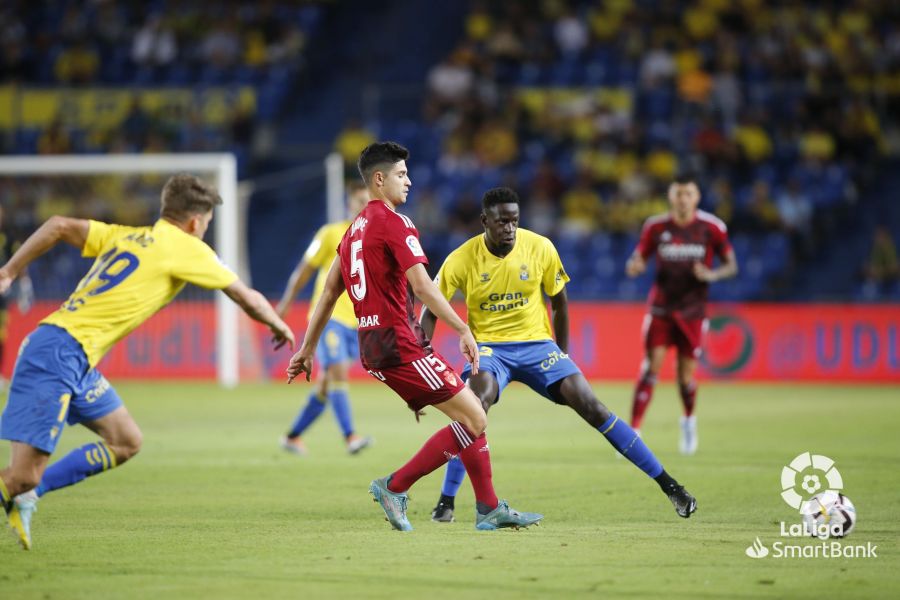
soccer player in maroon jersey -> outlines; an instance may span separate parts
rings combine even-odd
[[[395,529],[406,531],[413,529],[406,516],[408,498],[406,492],[417,480],[459,455],[470,477],[476,496],[476,528],[483,530],[530,526],[543,518],[541,514],[517,512],[497,497],[493,489],[490,455],[485,434],[487,419],[480,401],[439,354],[431,348],[414,313],[414,293],[430,311],[454,329],[460,336],[460,350],[477,374],[478,348],[468,325],[458,317],[423,267],[428,263],[411,219],[395,211],[405,201],[411,184],[405,162],[409,155],[407,149],[391,141],[368,145],[360,155],[358,167],[372,198],[344,235],[300,349],[292,358],[287,370],[289,382],[303,371],[309,381],[315,348],[340,294],[348,289],[357,319],[361,363],[369,373],[399,394],[418,417],[424,406],[434,406],[452,419],[450,425],[436,432],[410,461],[390,475],[372,482],[369,489]]]
[[[653,389],[669,346],[675,346],[678,352],[677,371],[679,389],[684,411],[681,423],[680,452],[689,455],[696,453],[698,441],[695,409],[697,386],[694,377],[706,326],[706,305],[709,283],[736,276],[738,269],[736,258],[728,238],[726,225],[715,216],[698,209],[700,194],[696,180],[690,176],[678,177],[668,188],[669,213],[650,217],[644,224],[637,247],[627,261],[626,272],[629,277],[638,276],[646,270],[648,258],[655,255],[657,263],[656,278],[648,298],[649,310],[644,323],[644,335],[646,356],[633,398],[631,427],[639,432],[646,411],[652,399]],[[713,269],[713,256],[720,258],[721,265]]]

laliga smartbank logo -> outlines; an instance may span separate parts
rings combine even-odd
[[[833,460],[826,456],[804,452],[796,457],[781,470],[781,499],[799,514],[800,518],[790,522],[781,521],[778,536],[787,540],[780,539],[772,543],[770,548],[757,536],[752,544],[745,549],[745,554],[752,559],[773,558],[877,558],[877,545],[870,543],[852,545],[840,541],[854,530],[857,519],[855,506],[843,492],[843,479]],[[810,544],[811,537],[817,540]]]

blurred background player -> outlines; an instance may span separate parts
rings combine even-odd
[[[116,391],[95,367],[113,345],[171,301],[188,282],[210,289],[221,289],[251,317],[271,328],[276,346],[295,343],[293,334],[261,294],[243,284],[202,239],[213,216],[213,206],[223,203],[217,192],[192,175],[181,174],[171,177],[162,189],[160,218],[152,226],[131,227],[54,215],[29,237],[7,263],[0,268],[0,293],[5,292],[27,265],[62,241],[80,249],[84,257],[96,257],[95,263],[63,305],[48,317],[22,342],[11,382],[7,404],[0,421],[0,438],[11,441],[11,465],[0,472],[0,498],[10,526],[25,550],[31,547],[30,524],[39,497],[125,463],[139,451],[143,436]],[[66,424],[81,424],[98,434],[103,440],[81,446],[46,468]]]
[[[5,264],[19,246],[18,236],[12,228],[8,227],[4,219],[4,210],[0,204],[0,264]],[[18,290],[17,301],[20,312],[24,313],[29,310],[33,297],[33,290],[31,281],[27,273],[23,271],[18,280]],[[8,290],[0,294],[0,365],[3,364],[8,328]],[[6,387],[6,380],[0,375],[0,392]]]
[[[349,297],[344,291],[338,299],[334,311],[323,333],[323,337],[316,349],[316,356],[321,366],[315,388],[310,394],[306,405],[297,416],[291,428],[281,442],[282,449],[300,455],[306,454],[307,450],[301,438],[302,434],[324,411],[328,402],[331,406],[336,420],[344,436],[348,453],[355,454],[370,445],[372,437],[356,435],[354,428],[348,390],[348,373],[353,360],[358,357],[358,346],[356,333],[357,323]],[[305,285],[314,272],[318,270],[308,316],[311,317],[324,288],[328,272],[343,234],[350,226],[349,219],[325,225],[318,230],[300,262],[292,273],[276,310],[281,319],[285,318],[296,295]],[[355,217],[369,200],[367,189],[361,182],[348,183],[347,209],[349,218]]]
[[[594,428],[601,432],[614,447],[659,484],[681,517],[688,518],[696,509],[696,500],[670,476],[634,431],[597,400],[589,383],[567,353],[569,332],[568,303],[565,286],[569,280],[556,249],[549,239],[519,227],[519,197],[510,188],[494,188],[483,194],[481,222],[485,232],[468,240],[448,256],[435,280],[444,297],[449,301],[458,289],[465,296],[469,321],[479,348],[480,370],[474,374],[468,364],[461,373],[470,388],[479,398],[485,411],[495,404],[510,381],[519,381],[557,404],[569,406]],[[440,500],[432,513],[433,520],[443,522],[453,521],[454,499],[465,475],[465,467],[457,458],[448,463]],[[431,338],[436,324],[436,316],[425,306],[421,320],[426,337]],[[552,333],[543,295],[549,296],[553,318]]]
[[[633,397],[631,426],[639,433],[646,410],[652,399],[654,387],[668,348],[675,345],[677,352],[677,379],[684,413],[680,421],[680,453],[693,455],[699,446],[695,409],[697,386],[694,377],[706,327],[706,306],[709,283],[736,276],[738,269],[737,261],[729,240],[725,223],[713,215],[698,209],[700,193],[696,180],[691,176],[683,176],[676,179],[668,188],[670,212],[648,218],[642,229],[638,244],[626,264],[626,274],[634,278],[646,270],[648,257],[655,256],[657,263],[655,281],[648,296],[649,310],[644,323],[645,358]],[[712,269],[714,255],[720,259],[721,265]]]
[[[371,144],[361,153],[358,166],[371,199],[343,237],[300,350],[292,357],[288,369],[288,383],[300,373],[311,374],[314,349],[339,296],[345,289],[350,292],[357,318],[361,362],[371,375],[393,389],[419,417],[424,406],[434,406],[451,418],[451,424],[435,433],[409,462],[388,476],[372,481],[370,491],[395,529],[405,531],[413,529],[406,515],[408,500],[407,491],[417,480],[445,464],[449,458],[458,454],[470,476],[476,497],[476,529],[491,530],[507,527],[528,527],[543,518],[541,514],[517,512],[497,497],[493,487],[491,461],[485,432],[487,418],[479,400],[428,342],[413,311],[415,296],[460,335],[460,350],[478,373],[478,349],[469,327],[459,318],[429,277],[424,265],[428,263],[412,220],[396,212],[398,205],[405,203],[410,185],[406,163],[410,152],[392,141]]]

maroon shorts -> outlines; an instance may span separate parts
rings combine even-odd
[[[706,318],[692,319],[685,319],[677,315],[669,315],[663,316],[647,314],[644,321],[644,335],[645,347],[648,352],[653,348],[661,346],[676,346],[679,356],[685,356],[697,359],[701,356],[703,339],[707,328],[707,322]]]
[[[417,411],[427,406],[438,404],[450,399],[462,390],[466,385],[439,353],[435,352],[430,355],[398,366],[368,371],[372,376],[386,384],[405,400],[410,409]]]

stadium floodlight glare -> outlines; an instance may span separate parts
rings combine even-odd
[[[238,191],[236,160],[231,153],[185,153],[181,154],[153,154],[14,156],[0,157],[0,176],[43,176],[47,177],[73,175],[158,174],[167,175],[179,172],[188,172],[201,176],[214,176],[216,186],[224,204],[216,209],[216,216],[213,220],[216,250],[223,262],[240,274],[246,271],[241,263]],[[225,387],[234,387],[239,382],[239,309],[222,292],[215,295],[216,319],[216,369],[218,381]]]

